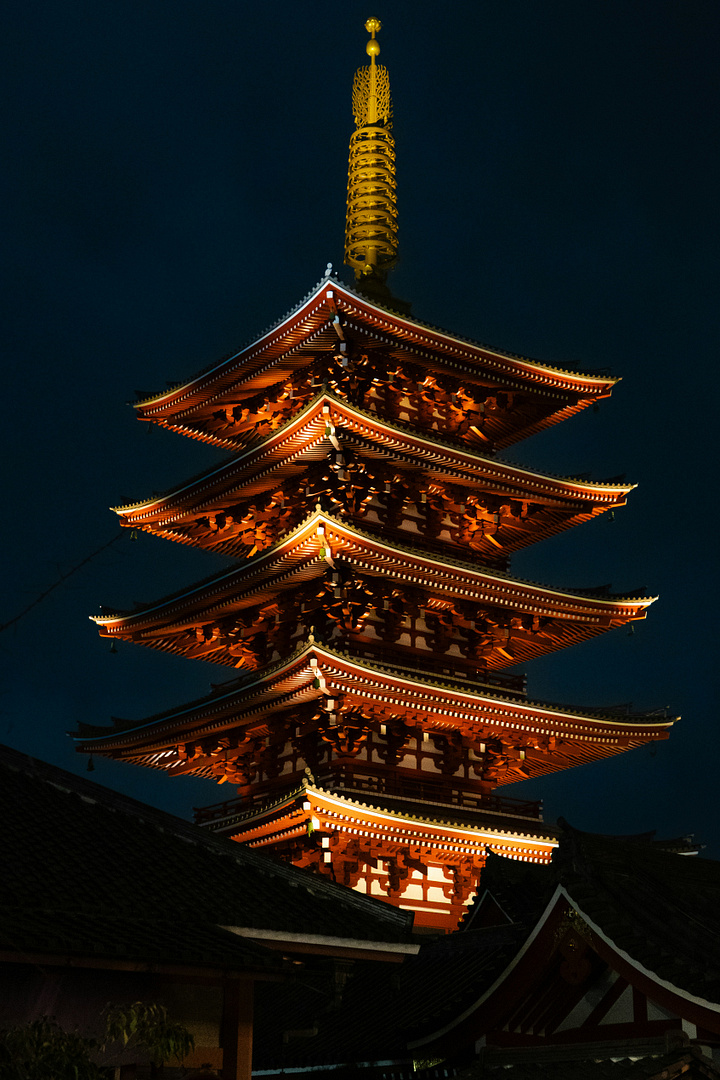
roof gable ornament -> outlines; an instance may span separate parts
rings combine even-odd
[[[345,264],[354,268],[358,287],[364,292],[381,300],[388,300],[392,297],[385,283],[388,271],[396,264],[398,255],[397,224],[397,211],[394,140],[390,132],[392,112],[389,78],[386,68],[375,63],[381,49],[375,35],[381,28],[380,20],[371,17],[364,25],[371,37],[366,46],[370,64],[357,70],[353,85],[352,104],[356,127],[350,141],[345,247]]]

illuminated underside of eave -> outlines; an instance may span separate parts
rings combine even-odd
[[[592,740],[579,737],[572,741],[566,741],[560,750],[533,756],[528,755],[523,762],[525,768],[523,774],[509,773],[494,780],[494,787],[510,786],[520,781],[536,779],[582,765],[593,764],[644,746],[651,742],[664,741],[669,737],[668,732],[639,733],[633,738],[618,738],[608,737]],[[164,772],[171,777],[193,776],[217,781],[217,777],[209,764],[198,764],[188,768],[178,759],[175,747],[180,740],[158,741],[139,747],[115,747],[107,746],[97,740],[78,741],[76,748],[81,752],[94,754]],[[505,731],[499,728],[494,734],[499,738]],[[183,766],[181,771],[175,766]],[[398,769],[398,775],[402,773],[402,769]]]
[[[525,498],[556,500],[559,506],[567,502],[589,502],[601,508],[617,508],[635,485],[590,483],[544,474],[479,454],[430,437],[425,433],[402,427],[326,394],[321,394],[270,436],[258,444],[241,450],[235,458],[162,496],[115,508],[129,527],[145,527],[154,522],[168,523],[182,519],[183,514],[203,512],[216,500],[264,490],[279,479],[288,468],[298,471],[303,467],[302,457],[312,450],[312,459],[331,453],[332,445],[324,432],[329,419],[341,439],[354,439],[361,452],[379,454],[400,465],[438,475],[449,482],[470,484],[475,488],[485,488],[518,499]]]
[[[92,617],[104,636],[123,637],[171,625],[176,629],[223,616],[261,600],[264,591],[269,595],[293,586],[293,572],[312,577],[325,573],[336,558],[348,561],[361,570],[393,580],[455,597],[545,617],[592,622],[605,627],[642,617],[655,598],[592,598],[521,581],[503,573],[388,544],[324,513],[315,513],[292,533],[241,568],[228,571],[181,594],[129,615]]]
[[[391,840],[401,844],[430,843],[441,855],[444,851],[449,856],[472,847],[487,847],[499,854],[507,854],[511,851],[529,858],[543,854],[548,860],[557,844],[555,829],[543,827],[536,822],[505,824],[479,812],[477,825],[454,823],[451,816],[440,816],[443,807],[428,807],[422,816],[377,808],[371,801],[360,802],[350,794],[331,792],[308,784],[299,796],[292,796],[284,803],[244,814],[235,827],[224,830],[225,834],[257,848],[277,842],[284,832],[307,831],[308,823],[317,822],[314,827],[320,831],[343,830],[356,835],[359,829],[371,838]]]
[[[195,740],[240,728],[268,733],[280,712],[319,699],[324,694],[343,693],[347,699],[408,716],[431,732],[466,731],[487,738],[506,733],[522,736],[548,736],[566,741],[576,763],[598,759],[653,740],[664,739],[675,720],[649,715],[627,718],[570,711],[543,703],[521,701],[474,691],[471,687],[441,683],[419,672],[412,678],[312,643],[289,660],[259,674],[241,688],[218,693],[178,711],[128,729],[89,736],[76,735],[78,749],[134,760],[157,768],[168,768],[177,743],[189,737]],[[537,764],[539,773],[567,767],[568,760],[552,766]],[[163,761],[147,759],[159,753],[167,756]]]
[[[530,391],[579,394],[587,400],[569,409],[573,411],[608,395],[618,380],[610,377],[599,378],[559,369],[485,348],[380,308],[333,280],[319,285],[302,304],[276,327],[229,359],[182,385],[136,404],[137,415],[143,419],[172,424],[171,417],[179,413],[186,422],[196,408],[219,403],[226,394],[235,391],[239,380],[261,380],[263,371],[275,366],[277,360],[332,323],[336,313],[358,320],[359,328],[392,346],[400,345],[416,355],[453,368],[466,375],[482,375],[495,379],[516,379]],[[540,425],[557,422],[554,416]],[[565,409],[556,419],[565,418]],[[250,393],[252,383],[245,383]]]

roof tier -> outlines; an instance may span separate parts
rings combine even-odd
[[[243,349],[194,378],[163,393],[141,400],[136,406],[140,418],[218,445],[235,448],[272,432],[302,408],[315,391],[325,385],[350,402],[389,418],[404,420],[422,429],[448,432],[469,445],[488,449],[505,447],[563,419],[610,394],[616,378],[570,372],[473,343],[384,308],[333,279],[325,279],[279,323]]]
[[[496,460],[461,445],[457,440],[424,433],[356,407],[323,390],[290,419],[255,445],[243,448],[236,457],[161,496],[117,509],[122,525],[243,559],[277,541],[284,532],[298,524],[319,500],[368,529],[382,525],[383,535],[417,534],[420,525],[427,542],[470,549],[491,563],[503,562],[511,552],[584,521],[607,510],[622,507],[633,485],[615,482],[595,483],[573,478],[558,478]]]
[[[474,678],[484,671],[504,668],[583,641],[608,630],[645,617],[653,598],[586,594],[563,591],[520,580],[476,562],[456,559],[414,546],[397,544],[322,511],[316,511],[283,539],[240,566],[132,613],[94,617],[103,636],[132,641],[168,652],[240,668],[257,669],[286,655],[313,630],[335,647],[349,647],[360,656]]]
[[[556,830],[536,820],[489,812],[470,813],[426,803],[399,804],[375,794],[363,801],[355,792],[328,790],[306,780],[296,790],[252,809],[204,819],[206,827],[252,848],[263,848],[296,865],[309,866],[360,892],[383,896],[399,908],[415,912],[415,925],[453,931],[475,894],[488,851],[523,862],[548,863],[557,844]]]
[[[464,761],[475,777],[494,785],[543,774],[610,756],[654,740],[666,738],[673,721],[665,716],[583,712],[497,693],[468,681],[401,669],[330,649],[311,640],[290,658],[196,702],[133,725],[117,721],[112,729],[81,726],[76,736],[78,748],[164,770],[171,775],[190,773],[245,784],[264,777],[276,788],[295,781],[281,760],[285,745],[294,741],[295,771],[321,763],[320,754],[340,762],[363,760],[367,772],[381,759],[394,771],[403,770],[406,746],[415,739],[415,760],[408,765],[414,778],[426,768],[418,756],[429,742],[439,755],[435,776],[451,777]],[[368,738],[378,743],[378,757],[368,751]],[[463,761],[453,765],[457,753]]]
[[[451,863],[458,845],[480,850],[489,849],[500,855],[516,854],[523,861],[548,863],[557,844],[557,828],[519,815],[478,810],[474,813],[456,811],[428,802],[397,804],[377,793],[362,800],[358,793],[325,788],[306,778],[298,788],[263,804],[210,819],[207,807],[199,818],[211,832],[241,840],[253,849],[277,843],[281,834],[290,829],[296,837],[308,833],[308,824],[316,831],[331,833],[336,830],[349,831],[361,821],[370,825],[377,837],[401,845],[430,846],[436,849],[435,857],[438,862]]]

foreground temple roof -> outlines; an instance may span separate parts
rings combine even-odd
[[[491,896],[511,898],[521,889],[521,920],[535,962],[556,973],[560,960],[573,965],[572,947],[557,955],[557,945],[568,932],[578,944],[576,950],[580,957],[586,944],[626,982],[618,982],[618,991],[629,983],[655,1003],[654,1020],[667,1022],[679,1030],[681,1017],[691,1018],[697,1027],[708,1025],[720,1043],[720,926],[717,915],[720,898],[720,864],[689,854],[698,848],[687,841],[684,855],[642,838],[607,837],[579,832],[561,821],[560,842],[549,873],[540,867],[511,867],[499,859],[489,860],[483,884]],[[600,969],[578,959],[574,973],[565,968],[558,987],[577,986],[576,995],[563,1002],[559,987],[548,1001],[555,1010],[554,1018],[531,1014],[531,998],[542,993],[543,980],[538,977],[535,991],[522,979],[523,949],[519,950],[517,971],[513,962],[481,983],[468,984],[465,1001],[455,1003],[435,1025],[424,1025],[410,1045],[415,1047],[435,1045],[479,1025],[498,1025],[501,1012],[515,1014],[511,1030],[533,1035],[536,1045],[584,1041],[570,1035],[572,1022],[562,1023],[582,999],[586,989],[600,974]],[[487,930],[499,936],[520,924],[507,899]],[[609,1028],[599,1012],[594,1026],[585,1023],[585,1040],[618,1037],[621,1028]],[[613,984],[601,981],[593,999],[597,1006]],[[637,1025],[625,1027],[626,1035],[646,1037],[652,1033]],[[584,1014],[578,1009],[576,1023],[580,1028],[592,1013],[588,1007]],[[475,906],[488,905],[482,889]],[[606,1013],[613,1007],[612,995],[607,995]],[[469,933],[480,936],[488,932],[477,929]],[[513,1044],[523,1046],[522,1037]]]
[[[319,1021],[313,1041],[297,1041],[282,1054],[267,1040],[261,1067],[268,1070],[357,1062],[384,1062],[402,1077],[411,1075],[413,1061],[435,1079],[476,1057],[476,1063],[460,1075],[470,1080],[488,1076],[522,1080],[545,1077],[650,1080],[718,1075],[697,1044],[720,1045],[720,929],[716,913],[720,899],[720,863],[677,852],[645,837],[606,837],[578,832],[563,823],[552,865],[534,865],[490,855],[474,907],[460,932],[428,941],[388,979],[359,974],[349,986],[340,1011]],[[300,1015],[308,1006],[282,989],[284,1015]],[[646,1020],[633,1019],[632,1001],[647,1011]],[[698,850],[687,838],[682,851]],[[630,1008],[618,1007],[619,993]]]
[[[85,779],[5,747],[0,747],[0,807],[3,823],[2,872],[0,876],[0,955],[26,962],[29,954],[59,954],[70,962],[73,955],[103,957],[117,961],[132,960],[258,971],[278,971],[280,958],[255,941],[229,933],[223,926],[236,926],[288,934],[319,933],[349,939],[400,943],[406,939],[413,919],[397,909],[214,836],[207,831]]]

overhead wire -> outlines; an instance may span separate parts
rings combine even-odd
[[[48,597],[52,592],[100,554],[118,541],[123,534],[118,532],[110,541],[105,543],[61,575],[49,587],[44,590],[21,611],[12,618],[0,625],[0,633],[15,625],[32,610]]]

